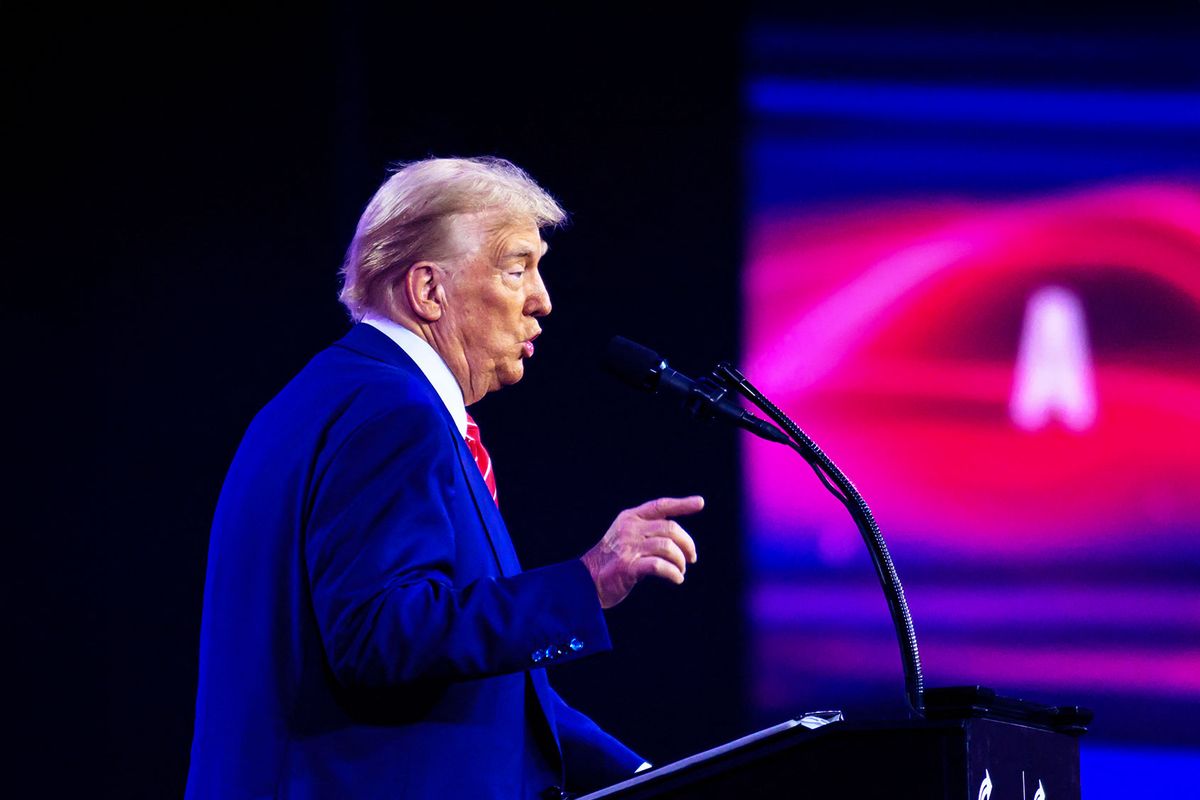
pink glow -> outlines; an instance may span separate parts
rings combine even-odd
[[[1019,696],[1023,691],[1140,693],[1151,696],[1200,696],[1200,648],[1138,647],[1130,644],[1117,647],[1078,646],[1070,647],[1024,644],[1020,647],[963,643],[952,638],[925,636],[921,642],[930,685],[983,684],[998,688],[1002,693]],[[900,669],[895,640],[832,634],[815,637],[798,633],[762,633],[757,640],[756,663],[762,665],[757,700],[762,706],[795,696],[795,686],[807,680],[827,680],[831,674],[850,680],[878,680],[892,668],[898,677]]]
[[[1200,195],[1195,188],[1168,184],[1136,184],[1042,200],[1005,204],[938,204],[918,215],[910,229],[902,216],[890,224],[863,224],[864,211],[822,215],[797,222],[786,218],[766,221],[751,232],[747,290],[749,372],[765,387],[796,386],[798,373],[815,380],[840,363],[850,350],[912,303],[927,284],[962,271],[975,273],[979,280],[1043,272],[1050,265],[1124,264],[1177,286],[1194,300],[1200,300]],[[894,213],[888,206],[877,209],[879,217]],[[812,273],[825,273],[825,280],[808,281]]]
[[[927,202],[769,219],[753,227],[746,281],[746,373],[828,451],[864,491],[897,552],[942,560],[953,553],[1015,560],[1066,556],[1086,547],[1093,556],[1195,557],[1200,550],[1200,340],[1187,345],[1136,339],[1116,350],[1067,344],[1086,392],[1070,401],[1068,383],[1046,396],[1029,407],[1028,425],[1014,425],[1009,405],[1022,406],[1019,354],[1027,301],[1046,286],[1068,286],[1094,343],[1100,325],[1079,288],[1132,281],[1183,301],[1200,322],[1200,192],[1192,185],[1141,182],[1022,202]],[[843,510],[795,466],[793,454],[767,443],[747,442],[745,453],[751,512],[760,541],[811,538],[825,557],[833,560],[859,547]],[[1156,308],[1129,308],[1131,331]],[[797,533],[792,520],[809,527]]]
[[[1113,637],[1118,627],[1186,633],[1200,620],[1200,584],[1189,590],[1149,587],[1071,586],[1051,585],[1047,586],[973,585],[964,588],[908,584],[908,599],[923,633],[939,630],[1021,629],[1057,627],[1102,638]],[[781,629],[798,624],[810,629],[828,626],[847,629],[885,624],[883,600],[878,586],[824,581],[808,581],[800,585],[770,584],[756,588],[751,596],[751,615],[764,629]]]

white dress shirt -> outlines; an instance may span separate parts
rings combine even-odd
[[[467,413],[461,387],[440,355],[426,342],[410,330],[391,320],[372,315],[365,315],[361,322],[370,325],[385,334],[400,347],[416,364],[435,389],[456,424],[461,435],[465,438],[467,430]]]

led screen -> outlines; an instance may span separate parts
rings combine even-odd
[[[1078,80],[1055,83],[1003,65],[1022,59],[1023,46],[973,48],[952,36],[924,40],[929,50],[965,67],[905,78],[903,71],[833,79],[812,53],[852,63],[864,43],[850,33],[828,36],[760,30],[750,40],[747,255],[744,272],[744,372],[814,438],[854,481],[877,515],[908,593],[929,685],[984,684],[1012,696],[1093,707],[1099,715],[1090,741],[1128,746],[1200,748],[1200,461],[1200,93],[1173,86],[1108,87]],[[744,447],[750,556],[753,697],[764,716],[835,705],[883,715],[902,701],[901,663],[882,594],[851,519],[792,452],[755,440]],[[788,57],[804,47],[809,61]]]

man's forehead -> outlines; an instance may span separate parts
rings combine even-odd
[[[478,212],[456,216],[455,227],[470,250],[488,249],[501,257],[512,255],[543,256],[550,247],[541,237],[536,221],[531,217],[515,217],[497,212]]]
[[[492,226],[490,233],[490,243],[499,257],[519,256],[526,257],[541,257],[548,249],[548,245],[541,237],[539,228],[532,219],[509,219]]]

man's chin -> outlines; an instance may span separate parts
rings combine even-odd
[[[512,385],[520,381],[524,375],[524,360],[518,360],[508,369],[502,372],[498,375],[499,381],[502,386]]]

